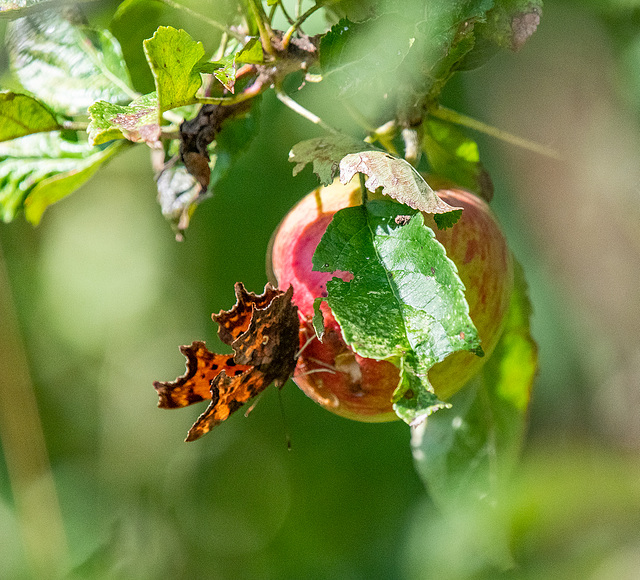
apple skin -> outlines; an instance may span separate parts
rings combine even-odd
[[[272,237],[267,259],[267,267],[272,281],[285,289],[291,284],[294,288],[293,301],[298,306],[301,319],[300,341],[302,350],[293,379],[305,394],[325,408],[341,416],[365,422],[384,422],[398,419],[392,407],[391,396],[399,381],[399,370],[392,363],[362,357],[355,353],[344,343],[339,325],[325,301],[321,306],[324,317],[325,333],[322,341],[317,339],[311,322],[315,297],[326,296],[326,282],[336,276],[348,281],[353,275],[347,272],[317,272],[312,270],[312,256],[335,212],[342,208],[361,204],[360,184],[356,178],[345,186],[337,180],[329,186],[316,189],[300,201],[283,220]],[[464,208],[461,219],[451,228],[439,231],[431,214],[424,214],[425,224],[431,228],[457,267],[460,277],[466,288],[465,295],[470,307],[470,315],[478,331],[485,356],[480,357],[466,351],[457,351],[429,370],[429,378],[439,399],[447,400],[467,383],[481,368],[491,354],[501,334],[513,286],[513,269],[512,258],[503,234],[487,204],[474,194],[458,189],[443,189],[438,191],[439,197],[452,206]]]

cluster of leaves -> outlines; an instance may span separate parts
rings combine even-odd
[[[29,0],[1,5],[1,17],[10,18],[6,39],[16,90],[0,93],[0,142],[0,172],[3,186],[0,201],[3,221],[10,221],[23,210],[28,221],[36,225],[47,207],[81,186],[106,160],[126,150],[123,144],[144,143],[165,155],[155,156],[162,213],[182,232],[197,202],[206,197],[258,129],[252,105],[264,90],[280,86],[285,77],[302,70],[315,72],[334,85],[341,99],[357,98],[366,92],[368,101],[388,103],[377,112],[394,118],[397,128],[415,128],[432,171],[488,196],[491,184],[479,161],[476,145],[448,122],[433,118],[441,89],[455,71],[478,66],[502,46],[518,49],[534,29],[540,13],[540,0],[464,0],[397,3],[347,0],[318,3],[294,20],[280,0],[267,0],[268,15],[259,1],[240,2],[236,21],[219,26],[226,31],[215,54],[206,56],[204,46],[183,30],[162,26],[144,44],[144,53],[154,78],[155,92],[137,94],[118,41],[108,30],[91,27],[77,9],[52,10],[60,3],[52,0]],[[202,123],[190,161],[185,158],[181,123],[198,115],[198,105],[208,103],[227,110],[209,115],[209,125]],[[336,23],[323,34],[310,39],[300,31],[306,17],[321,8]],[[292,25],[285,33],[271,29],[271,23],[278,8]],[[154,0],[127,0],[121,4],[114,18],[125,19],[133,4],[151,4]],[[359,153],[368,148],[358,141],[331,153]],[[398,152],[375,134],[394,156]],[[19,160],[21,171],[13,170]]]
[[[480,66],[501,47],[518,50],[535,29],[540,18],[541,0],[379,0],[319,0],[303,14],[297,1],[295,17],[281,0],[239,2],[234,21],[223,24],[212,22],[221,42],[212,55],[185,31],[162,25],[143,45],[156,90],[142,95],[135,90],[118,40],[107,30],[90,26],[77,8],[52,11],[53,0],[30,0],[2,7],[1,15],[10,18],[6,38],[16,89],[0,93],[0,209],[6,222],[22,211],[28,221],[37,225],[47,207],[81,186],[109,159],[137,144],[151,148],[161,209],[180,237],[198,203],[207,196],[258,130],[255,105],[264,91],[274,89],[282,102],[328,130],[328,136],[297,143],[290,153],[295,175],[310,162],[323,185],[339,175],[344,184],[360,173],[364,190],[379,191],[396,201],[374,202],[339,212],[317,250],[314,263],[319,270],[352,270],[354,281],[333,280],[328,286],[328,303],[341,323],[346,341],[362,356],[391,360],[401,368],[402,380],[395,397],[396,411],[407,423],[416,424],[444,404],[437,400],[426,376],[430,367],[457,349],[482,352],[457,271],[422,220],[421,211],[434,214],[438,228],[451,227],[462,212],[442,202],[417,171],[427,169],[488,199],[492,193],[491,182],[479,159],[477,145],[439,112],[440,91],[455,72]],[[337,132],[291,100],[281,89],[285,78],[295,74],[319,76],[334,87],[337,102],[366,103],[368,109],[359,113],[380,126],[364,140]],[[365,325],[361,297],[380,296],[380,305],[393,305],[383,318],[387,331]],[[310,37],[301,31],[306,19],[321,8],[332,25],[322,34]],[[394,294],[388,280],[411,271],[408,295]],[[116,13],[121,20],[133,4],[153,0],[125,0]],[[276,12],[290,23],[286,32],[273,29]],[[440,296],[436,310],[419,297],[431,292]],[[354,245],[359,232],[370,232]],[[409,220],[397,229],[397,218]]]

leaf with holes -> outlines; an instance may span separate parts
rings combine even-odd
[[[160,127],[158,123],[158,100],[155,92],[137,98],[128,105],[123,106],[102,101],[98,101],[89,107],[90,122],[87,130],[92,144],[97,145],[116,139],[125,138],[133,142],[141,142],[156,143],[160,137]]]
[[[365,183],[365,187],[372,192],[382,187],[382,193],[391,197],[404,204],[421,211],[437,214],[451,212],[462,209],[453,207],[441,200],[416,170],[406,161],[381,151],[363,151],[345,156],[340,163],[340,181],[344,184],[349,183],[356,173],[361,173],[369,177]]]
[[[350,153],[361,151],[376,150],[373,146],[363,141],[358,140],[346,135],[330,135],[300,142],[293,146],[289,154],[289,161],[296,164],[293,170],[294,176],[301,172],[307,164],[312,163],[314,172],[318,177],[323,185],[330,185],[334,178],[338,174],[341,160]]]
[[[447,257],[444,248],[435,238],[432,230],[424,225],[422,214],[390,201],[383,200],[339,210],[333,217],[313,256],[313,269],[324,272],[347,271],[355,276],[349,282],[335,277],[327,283],[327,302],[340,326],[345,341],[358,355],[379,360],[387,360],[402,369],[405,377],[394,397],[399,417],[414,425],[442,405],[435,397],[427,378],[428,369],[455,351],[464,350],[482,354],[477,331],[469,315],[469,308],[456,267]],[[408,213],[413,214],[408,223],[395,219]],[[402,398],[411,403],[401,403]]]

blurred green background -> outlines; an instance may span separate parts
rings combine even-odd
[[[286,155],[294,143],[320,133],[266,94],[260,107],[260,133],[232,172],[197,210],[184,242],[178,244],[159,210],[148,152],[142,145],[114,161],[81,190],[49,210],[36,230],[20,219],[0,226],[0,347],[4,354],[0,377],[0,579],[56,577],[62,569],[70,578],[354,578],[496,578],[498,572],[486,567],[492,537],[507,529],[516,567],[504,573],[505,578],[637,579],[640,574],[640,229],[640,1],[548,1],[540,28],[519,54],[501,54],[482,68],[455,78],[445,90],[444,103],[478,119],[560,150],[566,161],[560,163],[476,134],[482,157],[497,187],[493,206],[528,277],[534,309],[533,332],[540,346],[541,366],[530,411],[530,425],[522,464],[504,504],[490,517],[470,506],[453,506],[446,516],[436,511],[413,467],[406,424],[360,424],[333,416],[312,403],[291,382],[282,390],[283,420],[276,390],[269,388],[248,419],[238,414],[201,441],[186,445],[182,440],[201,407],[169,412],[157,409],[152,381],[174,379],[185,367],[177,346],[202,338],[213,348],[219,345],[210,313],[233,305],[233,283],[240,280],[251,290],[260,291],[266,281],[263,255],[272,231],[289,208],[317,183],[309,170],[294,179]],[[141,43],[160,23],[183,27],[206,44],[208,30],[155,4],[133,21],[113,25],[134,71],[143,65]],[[328,106],[320,88],[309,86],[295,98],[337,125],[345,114]],[[93,6],[92,18],[106,25],[117,2]],[[233,9],[233,1],[198,3],[221,12]],[[136,77],[138,90],[149,90],[150,77]],[[291,435],[292,451],[286,450],[285,431]],[[27,466],[16,476],[15,465]]]

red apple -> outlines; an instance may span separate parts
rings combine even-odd
[[[391,396],[399,381],[398,369],[392,363],[362,357],[356,354],[344,343],[339,326],[326,303],[322,303],[325,331],[322,342],[316,338],[311,322],[314,298],[326,295],[326,282],[336,275],[348,281],[353,276],[348,272],[327,273],[312,271],[312,256],[326,228],[338,209],[362,203],[358,180],[354,179],[350,184],[343,185],[337,181],[327,187],[321,187],[310,193],[293,208],[278,227],[272,239],[267,263],[273,282],[286,289],[291,284],[294,289],[293,300],[298,307],[301,319],[301,354],[293,377],[298,386],[313,400],[336,414],[361,421],[376,422],[395,420],[397,416],[392,408]],[[439,398],[446,401],[477,373],[491,354],[500,336],[513,285],[513,271],[511,255],[503,234],[487,204],[474,194],[458,189],[438,190],[439,197],[451,205],[464,208],[461,219],[451,228],[439,231],[430,214],[424,215],[426,225],[431,227],[453,261],[466,288],[465,295],[470,307],[470,315],[478,331],[485,354],[482,358],[466,351],[455,352],[429,371],[429,378]]]

